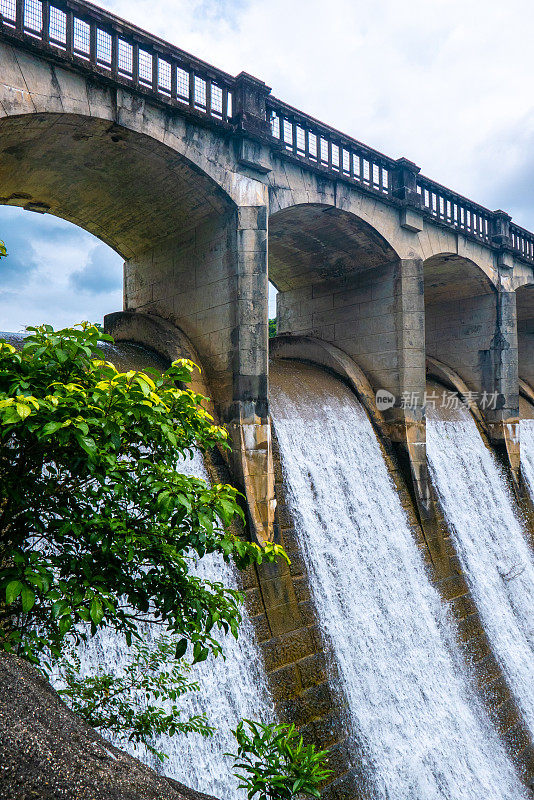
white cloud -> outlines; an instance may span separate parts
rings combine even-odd
[[[530,0],[416,0],[328,0],[250,0],[241,4],[174,0],[104,0],[102,5],[234,75],[244,69],[269,83],[275,95],[393,157],[406,156],[420,165],[423,173],[480,202],[495,203],[493,187],[505,178],[515,148],[513,133],[534,107],[531,99],[533,6]]]

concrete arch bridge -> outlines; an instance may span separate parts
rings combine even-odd
[[[492,211],[421,175],[418,167],[406,158],[394,160],[277,99],[263,82],[245,73],[234,77],[82,0],[0,0],[0,203],[58,215],[95,234],[124,257],[124,311],[107,318],[108,329],[119,338],[145,342],[169,356],[190,349],[200,360],[219,415],[233,433],[233,471],[246,490],[252,528],[259,540],[273,537],[276,502],[269,411],[268,280],[278,288],[276,356],[319,362],[351,381],[391,445],[392,455],[408,465],[408,491],[416,498],[419,520],[436,574],[445,582],[453,577],[440,532],[440,519],[426,469],[424,400],[427,371],[480,403],[480,417],[488,436],[506,459],[520,496],[523,492],[519,462],[519,394],[534,395],[534,234],[517,226],[503,210]],[[298,576],[283,573],[262,577],[261,591],[274,650],[297,631],[308,630],[306,598],[299,597]],[[282,621],[280,600],[268,599],[273,584],[284,594]],[[309,640],[306,658],[316,659],[317,645]],[[271,665],[274,671],[294,669],[290,661]]]

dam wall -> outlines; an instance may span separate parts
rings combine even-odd
[[[443,657],[449,642],[427,579],[450,608],[463,661],[457,686],[450,671],[449,696],[464,697],[464,668],[477,685],[491,725],[484,739],[480,713],[473,711],[470,732],[458,733],[452,716],[441,706],[449,725],[482,756],[495,728],[515,767],[500,754],[499,798],[523,796],[513,784],[513,768],[527,785],[534,779],[534,755],[525,710],[482,621],[471,566],[461,558],[460,537],[427,453],[428,375],[439,380],[449,404],[463,399],[501,464],[500,474],[524,509],[533,499],[521,458],[520,396],[534,398],[534,234],[516,225],[505,211],[490,210],[429,179],[407,158],[393,159],[278,100],[264,82],[244,72],[234,77],[82,0],[63,0],[53,12],[65,25],[51,28],[49,0],[16,0],[0,17],[0,203],[63,217],[96,235],[124,258],[124,310],[106,318],[106,328],[119,341],[145,345],[170,361],[185,354],[203,366],[194,386],[211,398],[214,415],[229,429],[233,447],[228,459],[214,454],[211,470],[230,476],[246,498],[247,535],[259,542],[276,539],[286,544],[292,566],[262,566],[243,575],[243,587],[278,715],[297,722],[310,740],[332,745],[334,776],[324,795],[336,800],[370,796],[380,783],[380,753],[363,768],[362,753],[373,751],[347,723],[354,677],[337,679],[333,646],[312,583],[289,495],[288,460],[271,434],[269,357],[309,362],[337,375],[365,411],[350,409],[366,424],[366,442],[376,456],[377,440],[404,513],[402,548],[417,564],[410,586],[428,605],[428,651]],[[268,340],[268,281],[278,289],[277,341]],[[445,786],[462,774],[450,751]],[[324,446],[334,458],[338,432],[333,424]],[[436,796],[440,770],[434,763],[427,799]],[[397,763],[396,791],[411,791]],[[346,478],[366,466],[351,462],[341,465]],[[368,531],[395,537],[396,531],[382,529],[376,518]],[[516,509],[520,525],[531,526],[533,516]],[[394,613],[393,591],[381,612]],[[480,775],[479,796],[491,796]],[[25,14],[25,3],[32,2],[40,12]],[[337,529],[330,519],[329,542]]]

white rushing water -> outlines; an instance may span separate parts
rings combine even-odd
[[[521,468],[532,498],[534,499],[534,419],[522,419],[520,423]]]
[[[369,795],[384,800],[516,800],[526,795],[498,739],[470,687],[454,639],[451,624],[438,595],[430,583],[370,422],[354,395],[336,379],[316,369],[290,362],[274,365],[271,374],[271,405],[290,503],[323,631],[330,641],[349,706],[354,731],[366,755],[375,789]]]
[[[448,419],[443,419],[441,410],[430,411],[427,423],[427,451],[434,483],[441,499],[458,555],[494,653],[499,660],[530,729],[534,732],[534,555],[518,517],[514,499],[507,485],[505,477],[493,454],[486,446],[469,411],[462,407]]]
[[[209,724],[218,729],[212,738],[205,738],[198,734],[167,736],[156,739],[153,744],[169,757],[162,763],[144,749],[121,739],[110,739],[120,748],[126,750],[161,773],[174,778],[189,787],[228,800],[242,800],[243,792],[237,789],[238,782],[232,774],[232,760],[224,756],[224,752],[235,752],[237,743],[230,732],[243,717],[265,722],[271,721],[274,717],[272,702],[269,695],[260,655],[254,640],[253,628],[245,608],[241,608],[243,617],[238,641],[221,633],[226,661],[220,656],[195,665],[187,679],[200,682],[200,691],[186,694],[176,702],[182,712],[181,718],[185,720],[191,716],[206,713]],[[94,674],[97,668],[120,675],[130,658],[125,642],[112,631],[104,629],[77,650],[82,662],[82,674]],[[209,555],[200,560],[195,571],[197,575],[208,580],[221,582],[229,589],[238,589],[235,571],[220,558]],[[180,465],[182,472],[208,479],[200,454]],[[154,641],[160,632],[147,626],[143,631],[143,643]]]

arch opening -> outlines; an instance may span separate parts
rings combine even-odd
[[[228,370],[231,332],[235,326],[236,204],[211,176],[184,154],[197,152],[188,140],[169,137],[177,147],[166,144],[166,126],[146,126],[147,134],[99,117],[75,113],[36,112],[0,118],[0,203],[49,214],[71,222],[94,235],[124,258],[124,309],[158,316],[177,326],[192,340],[208,370],[226,393],[231,381]]]
[[[18,332],[29,325],[50,324],[57,329],[70,326],[83,320],[101,324],[106,313],[122,307],[123,297],[123,260],[117,253],[99,239],[74,224],[48,214],[31,214],[18,207],[2,205],[0,209],[0,238],[6,240],[8,258],[0,260],[0,330]]]
[[[207,175],[177,152],[155,139],[106,120],[76,114],[34,113],[0,119],[0,203],[18,206],[53,214],[76,224],[92,233],[127,259],[170,237],[181,237],[214,216],[227,212],[231,204],[222,190]]]
[[[305,286],[352,277],[356,273],[363,272],[391,262],[398,257],[395,251],[373,227],[353,214],[331,206],[316,204],[290,206],[273,214],[269,221],[269,267],[270,279],[280,292],[286,292]]]
[[[525,285],[517,288],[515,293],[516,297],[517,328],[518,342],[518,366],[519,378],[526,382],[531,389],[534,390],[534,285]]]
[[[456,372],[467,385],[468,390],[476,392],[493,389],[493,360],[491,355],[498,321],[496,289],[491,280],[481,267],[469,260],[454,254],[443,253],[427,259],[423,264],[425,303],[425,343],[427,356],[440,362]]]

